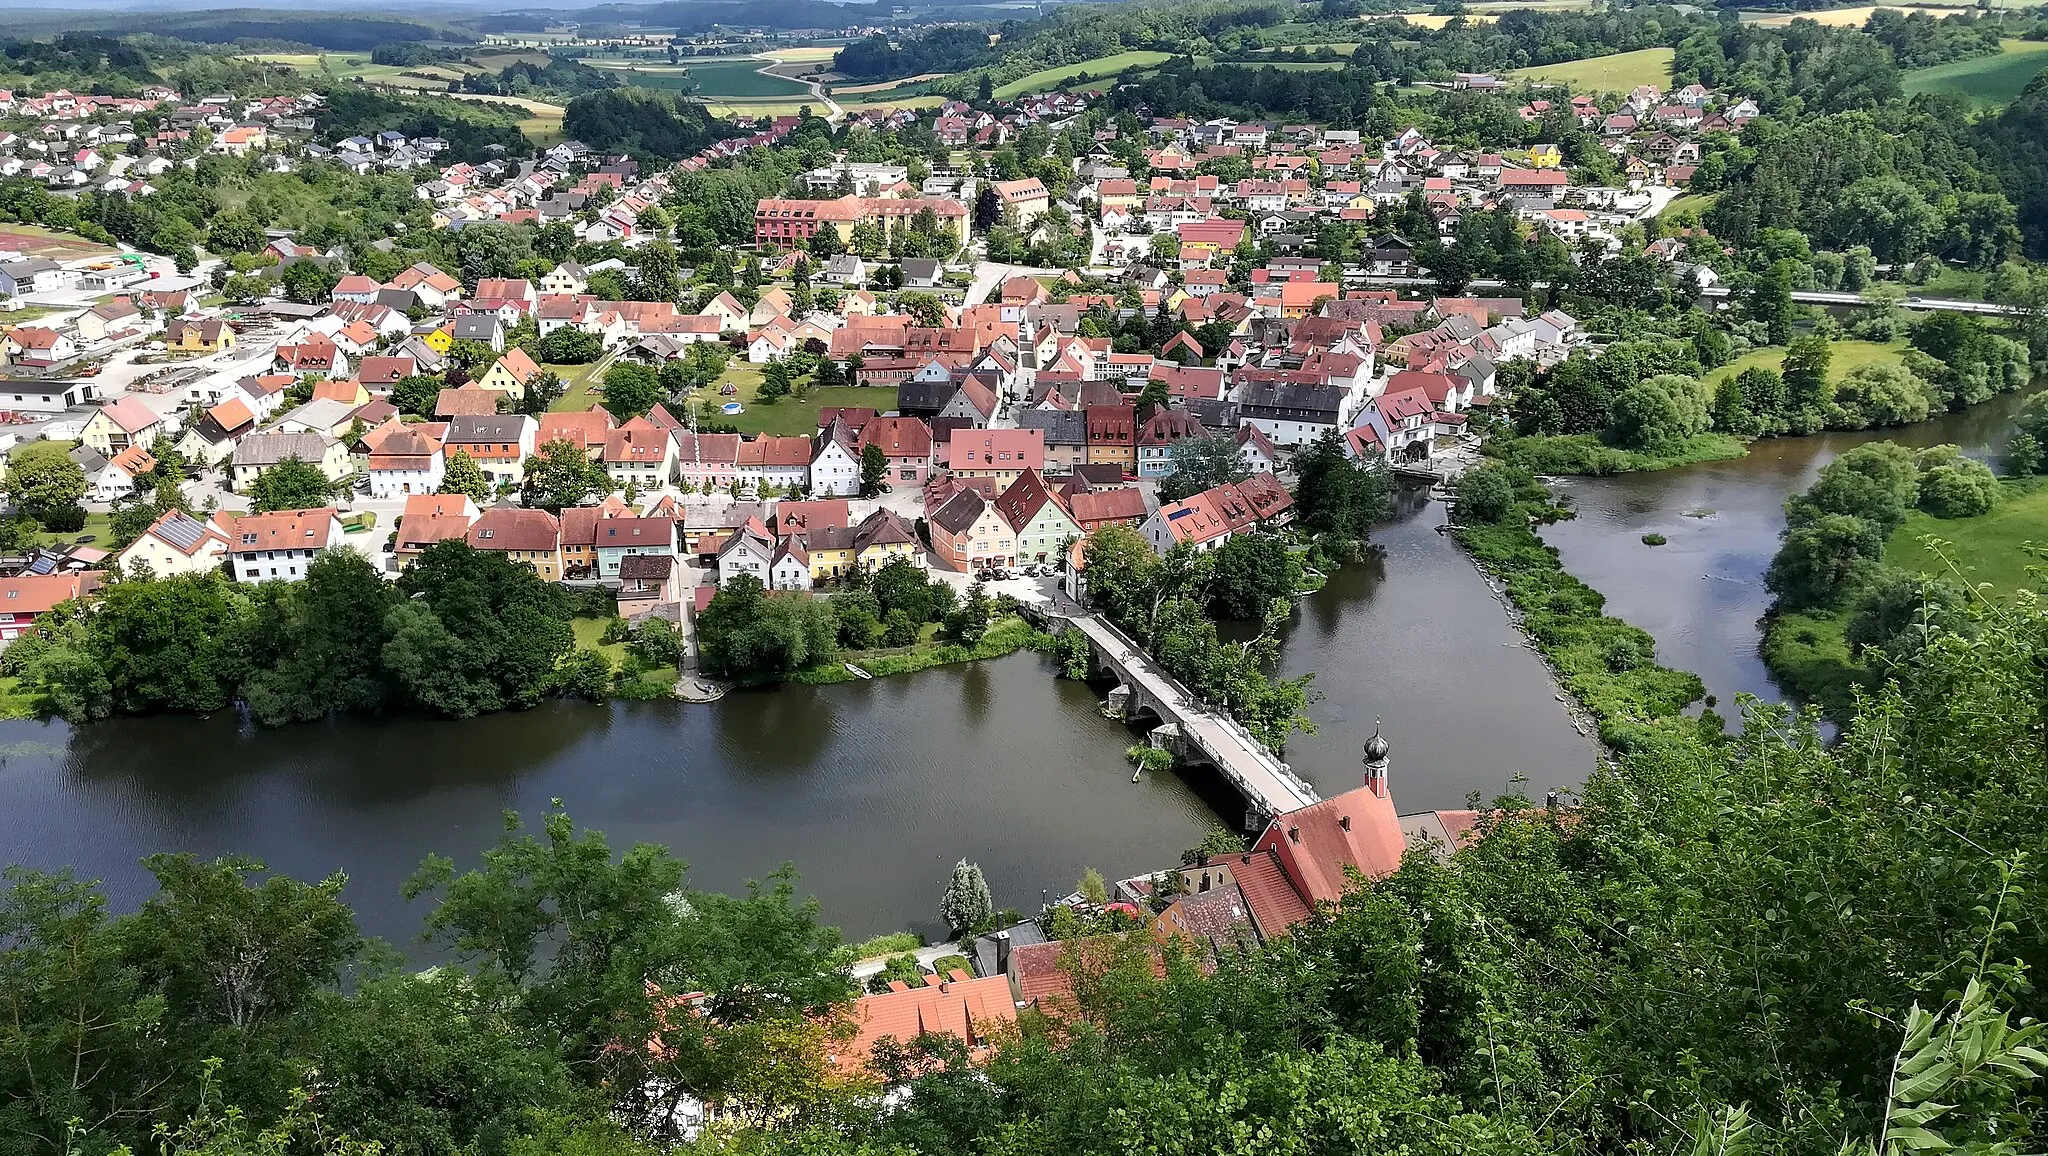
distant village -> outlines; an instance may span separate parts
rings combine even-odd
[[[1420,294],[1416,238],[1369,230],[1376,215],[1417,195],[1447,236],[1465,211],[1502,208],[1567,240],[1619,246],[1623,225],[1655,210],[1688,181],[1703,132],[1739,132],[1756,106],[1693,86],[1668,94],[1642,87],[1611,108],[1590,97],[1558,98],[1623,161],[1624,187],[1574,187],[1555,144],[1504,154],[1440,150],[1413,128],[1383,142],[1331,127],[1149,118],[1144,155],[1152,175],[1136,180],[1105,149],[1079,159],[1060,202],[1037,179],[991,180],[971,160],[1028,125],[1071,118],[1100,94],[1027,96],[994,111],[965,104],[852,114],[877,129],[927,123],[961,161],[913,185],[904,166],[841,161],[802,175],[800,195],[759,201],[753,239],[767,282],[749,304],[725,288],[686,289],[683,301],[603,300],[589,288],[606,267],[564,262],[535,280],[478,280],[420,263],[382,283],[346,270],[345,255],[274,235],[266,277],[312,261],[338,276],[326,302],[225,305],[202,278],[167,277],[143,256],[69,260],[0,251],[0,301],[81,305],[5,329],[0,408],[75,438],[94,504],[121,503],[154,466],[148,447],[166,437],[224,496],[207,518],[175,512],[112,557],[85,546],[35,561],[15,579],[12,637],[39,611],[91,587],[103,567],[145,565],[157,575],[223,567],[238,581],[292,580],[323,549],[365,548],[394,573],[426,546],[452,537],[508,553],[551,580],[603,582],[625,607],[682,618],[739,572],[778,590],[807,590],[896,556],[960,575],[1080,566],[1074,542],[1102,525],[1133,525],[1160,551],[1285,523],[1290,455],[1329,431],[1353,454],[1430,477],[1495,396],[1498,367],[1515,359],[1551,365],[1588,343],[1576,320],[1558,310],[1528,314],[1521,299]],[[392,132],[322,144],[309,137],[315,95],[245,101],[158,91],[133,99],[61,93],[1,99],[0,173],[145,198],[176,141],[289,168],[311,161],[413,173],[436,226],[567,222],[580,242],[646,244],[639,218],[672,189],[673,174],[565,141],[530,158],[439,164],[446,142]],[[809,435],[714,433],[719,412],[666,406],[620,421],[593,397],[568,412],[516,413],[544,366],[506,337],[526,321],[543,337],[568,327],[597,337],[607,362],[663,366],[710,342],[755,367],[802,355],[835,362],[851,384],[878,387],[875,406],[822,408]],[[1087,267],[1010,273],[978,257],[973,207],[986,189],[1026,234],[1055,207],[1093,226]],[[553,512],[520,508],[513,495],[539,446],[576,444],[615,487],[599,504]],[[1229,438],[1246,480],[1163,505],[1152,491],[1180,442]],[[350,498],[327,508],[248,514],[231,497],[289,459],[314,465]],[[948,257],[883,259],[809,253],[821,231],[844,245],[865,227],[887,235],[933,222],[957,247]],[[402,414],[389,395],[396,382],[445,373],[455,341],[489,348],[489,367],[441,391],[429,417]],[[1129,353],[1082,331],[1089,316],[1168,318],[1178,331],[1157,349]],[[782,141],[800,122],[783,116],[676,164],[685,173]],[[1362,261],[1340,269],[1308,252],[1326,221],[1357,223],[1371,238]],[[493,502],[439,493],[449,462],[463,455],[496,487]],[[97,366],[145,350],[187,362],[116,385]],[[395,534],[349,534],[348,506],[388,503]],[[791,280],[800,270],[834,291],[831,308],[799,309]],[[1253,175],[1230,183],[1195,171],[1218,157],[1244,158]],[[862,494],[862,460],[875,449],[885,462],[886,495]],[[896,307],[908,290],[939,296],[942,315],[917,317]],[[167,128],[138,141],[127,118],[166,108]],[[1227,270],[1246,251],[1260,255],[1245,286]],[[1539,99],[1520,110],[1532,122],[1554,111]]]

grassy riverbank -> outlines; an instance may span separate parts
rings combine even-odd
[[[1487,444],[1486,453],[1540,475],[1580,475],[1597,476],[1662,470],[1701,462],[1745,457],[1748,444],[1741,438],[1723,433],[1704,433],[1683,439],[1656,453],[1624,450],[1605,444],[1595,434],[1513,437],[1498,437]]]
[[[1541,542],[1525,516],[1545,508],[1537,502],[1525,502],[1506,523],[1460,526],[1455,535],[1484,571],[1501,582],[1520,619],[1518,623],[1555,671],[1561,684],[1595,720],[1602,743],[1624,752],[1638,746],[1660,728],[1685,725],[1683,710],[1706,693],[1699,676],[1656,664],[1653,639],[1646,631],[1603,613],[1604,597],[1563,569],[1557,551]]]
[[[1024,649],[1048,649],[1052,637],[1032,626],[1020,616],[1012,615],[994,620],[978,645],[971,647],[934,639],[908,647],[876,652],[848,651],[828,663],[821,663],[796,673],[788,680],[813,686],[857,681],[858,677],[845,669],[845,663],[852,663],[876,677],[905,674],[944,665],[984,660],[1008,655]]]
[[[1924,577],[1985,585],[1993,599],[2038,582],[2031,570],[2044,564],[2031,547],[2048,545],[2048,478],[2004,479],[2002,501],[1988,513],[1974,518],[1938,519],[1916,510],[1887,541],[1884,558],[1885,566]],[[1853,712],[1855,691],[1871,686],[1877,676],[1868,663],[1853,656],[1846,636],[1852,612],[1848,607],[1772,615],[1766,624],[1759,650],[1765,665],[1793,698],[1819,706],[1831,720],[1844,724]]]

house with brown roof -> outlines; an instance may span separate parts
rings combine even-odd
[[[227,536],[231,577],[240,582],[293,581],[304,579],[307,567],[321,552],[342,546],[342,528],[334,506],[246,515],[222,522],[222,531]]]
[[[1162,477],[1175,472],[1173,449],[1181,442],[1206,436],[1206,432],[1200,421],[1186,410],[1164,408],[1153,411],[1139,428],[1136,449],[1136,471],[1139,477]]]
[[[516,400],[524,397],[528,387],[543,371],[522,348],[515,346],[498,358],[477,382],[480,387],[507,394]]]
[[[1017,1012],[1008,975],[975,979],[957,968],[947,976],[927,975],[920,987],[893,980],[888,992],[861,997],[851,1009],[854,1037],[827,1057],[836,1070],[857,1071],[868,1067],[874,1047],[886,1038],[907,1044],[925,1035],[950,1035],[965,1045],[970,1062],[986,1057],[998,1035],[1016,1022]]]
[[[617,426],[610,413],[599,405],[592,405],[588,410],[569,412],[548,412],[540,415],[535,446],[543,446],[556,441],[568,441],[579,446],[593,459],[601,455],[612,432]]]
[[[408,497],[399,521],[394,548],[395,557],[400,569],[404,569],[428,547],[443,541],[467,539],[469,529],[480,513],[475,503],[468,495],[419,493]]]
[[[444,388],[437,394],[435,416],[444,419],[459,416],[479,416],[499,413],[499,400],[503,395],[498,392],[484,389],[472,382],[455,388]]]
[[[962,478],[991,478],[1003,485],[1013,482],[1027,469],[1043,473],[1045,466],[1044,431],[1037,429],[963,429],[955,429],[947,443],[946,462],[950,472]]]
[[[857,436],[857,447],[863,454],[867,446],[874,445],[880,448],[888,462],[887,477],[893,482],[921,486],[930,474],[933,449],[931,430],[922,420],[912,417],[873,417],[860,426]]]
[[[995,506],[1012,530],[1015,560],[1020,563],[1056,561],[1062,557],[1069,544],[1081,536],[1081,531],[1059,493],[1051,489],[1037,470],[1026,470],[996,498]]]
[[[992,566],[1009,566],[1016,560],[1016,535],[994,501],[983,498],[974,488],[962,488],[926,517],[934,556],[955,570],[963,573]]]
[[[597,520],[595,529],[596,574],[601,579],[616,580],[619,576],[621,562],[625,557],[642,554],[655,554],[674,557],[676,553],[676,521],[672,518],[637,517],[629,514]]]
[[[11,642],[29,629],[37,616],[54,608],[60,603],[82,597],[98,588],[103,580],[103,574],[88,572],[41,575],[22,574],[11,578],[0,578],[0,643]]]
[[[742,441],[739,434],[712,434],[694,433],[687,430],[670,430],[676,445],[676,469],[681,484],[701,492],[729,490],[738,478],[738,462]]]
[[[1130,486],[1106,489],[1094,489],[1070,494],[1067,499],[1071,514],[1079,531],[1085,536],[1107,525],[1139,526],[1146,518],[1148,511],[1143,492]]]
[[[673,473],[676,445],[670,434],[643,417],[636,417],[607,433],[600,459],[607,474],[619,489],[633,484],[640,492],[654,490],[667,483]]]
[[[370,431],[362,439],[368,454],[367,465],[371,497],[385,500],[437,492],[444,477],[446,461],[443,442],[446,426],[441,423],[402,424],[392,423]]]
[[[1087,464],[1094,465],[1105,464],[1118,466],[1127,472],[1134,472],[1136,465],[1136,423],[1133,407],[1128,404],[1086,406],[1084,410],[1088,443]]]
[[[788,492],[792,486],[800,489],[808,485],[812,446],[811,438],[798,436],[762,435],[739,444],[734,472],[743,485],[751,485],[757,494],[772,489]]]
[[[547,511],[503,505],[484,510],[468,528],[466,540],[473,548],[501,553],[514,562],[530,567],[545,581],[559,581],[563,575],[560,550],[561,526],[558,519]]]

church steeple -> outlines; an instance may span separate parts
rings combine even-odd
[[[1388,761],[1389,745],[1380,732],[1380,721],[1376,719],[1374,732],[1364,745],[1364,784],[1382,799],[1389,796],[1388,776]]]

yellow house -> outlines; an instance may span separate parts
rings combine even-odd
[[[445,355],[452,345],[453,339],[451,329],[445,326],[436,329],[422,337],[422,341],[434,352]]]
[[[181,318],[171,320],[165,328],[165,343],[168,348],[184,352],[212,353],[235,348],[235,335],[233,329],[223,320],[216,318],[188,321]]]
[[[497,360],[476,383],[481,387],[506,393],[516,399],[524,397],[528,383],[542,372],[522,348],[514,347]]]
[[[1561,166],[1563,162],[1560,150],[1555,144],[1538,144],[1530,147],[1528,151],[1529,164],[1536,168],[1553,168]]]
[[[1169,314],[1177,313],[1183,304],[1190,298],[1184,288],[1176,286],[1162,302],[1162,310]]]

